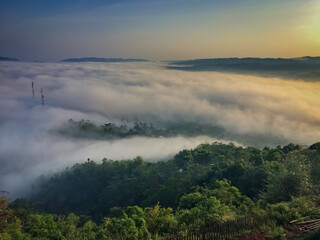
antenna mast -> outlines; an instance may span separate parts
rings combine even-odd
[[[43,88],[41,88],[41,104],[44,105],[44,101],[46,101],[44,99]]]
[[[34,87],[34,82],[32,82],[32,92],[33,98],[35,96]]]

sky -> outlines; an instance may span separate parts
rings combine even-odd
[[[0,56],[12,57],[24,60],[54,61],[66,58],[77,57],[103,57],[144,58],[155,60],[170,60],[204,58],[233,57],[287,57],[320,56],[320,0],[314,0],[222,0],[73,0],[0,0]]]

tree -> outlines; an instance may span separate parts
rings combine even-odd
[[[4,233],[7,229],[9,222],[10,221],[11,221],[13,217],[12,210],[8,208],[9,202],[9,200],[7,196],[5,195],[9,194],[9,192],[2,190],[0,192],[0,233]]]
[[[53,220],[53,215],[47,214],[33,214],[28,217],[28,218],[25,224],[25,229],[28,233],[33,239],[42,238],[47,239],[45,238],[52,239],[61,239],[62,235],[61,231],[58,227],[57,222]]]
[[[235,215],[229,207],[222,203],[213,196],[208,198],[203,202],[197,204],[197,206],[190,209],[182,209],[178,211],[176,216],[180,224],[187,226],[190,230],[196,231],[200,230],[213,224],[219,222],[229,219],[233,219]]]
[[[178,222],[174,215],[173,214],[173,209],[171,208],[163,208],[158,204],[153,207],[149,207],[145,209],[146,219],[148,229],[154,238],[157,239],[158,236],[164,236],[172,234],[177,230]]]
[[[310,191],[311,187],[310,180],[310,165],[304,163],[301,159],[297,159],[293,154],[291,158],[287,158],[287,162],[282,165],[285,167],[277,171],[273,171],[269,176],[267,184],[267,189],[263,196],[266,202],[273,203],[277,203],[283,201],[289,201],[293,197],[298,197],[303,195],[307,195]]]

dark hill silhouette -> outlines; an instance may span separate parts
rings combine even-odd
[[[74,58],[64,59],[61,61],[68,62],[145,62],[149,60],[143,59],[136,59],[118,58],[104,58],[90,57],[86,57],[84,58]]]
[[[0,55],[0,61],[19,61],[19,59],[6,57],[1,57]]]
[[[320,57],[308,57],[292,58],[287,59],[283,58],[225,58],[201,59],[174,61],[170,62],[168,68],[173,69],[191,71],[209,71],[228,72],[244,74],[265,76],[266,77],[278,77],[290,79],[299,79],[309,81],[320,81]]]

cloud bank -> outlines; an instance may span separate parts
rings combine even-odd
[[[192,148],[203,142],[212,142],[217,139],[206,136],[191,137],[153,138],[136,137],[128,139],[110,140],[67,139],[54,134],[54,130],[60,127],[70,118],[77,120],[88,119],[97,123],[145,121],[155,123],[187,121],[195,121],[224,127],[226,140],[237,140],[244,144],[253,144],[257,146],[284,144],[291,142],[301,144],[310,144],[320,140],[320,83],[274,78],[268,78],[213,72],[191,72],[166,69],[163,64],[150,62],[132,63],[55,63],[1,62],[0,70],[0,188],[5,188],[17,196],[29,191],[29,183],[39,175],[57,171],[76,162],[84,162],[89,157],[97,161],[103,158],[120,159],[132,158],[139,155],[150,161],[167,158],[184,148]],[[40,88],[44,90],[45,105],[41,106]],[[34,81],[35,95],[33,98],[31,86]]]

